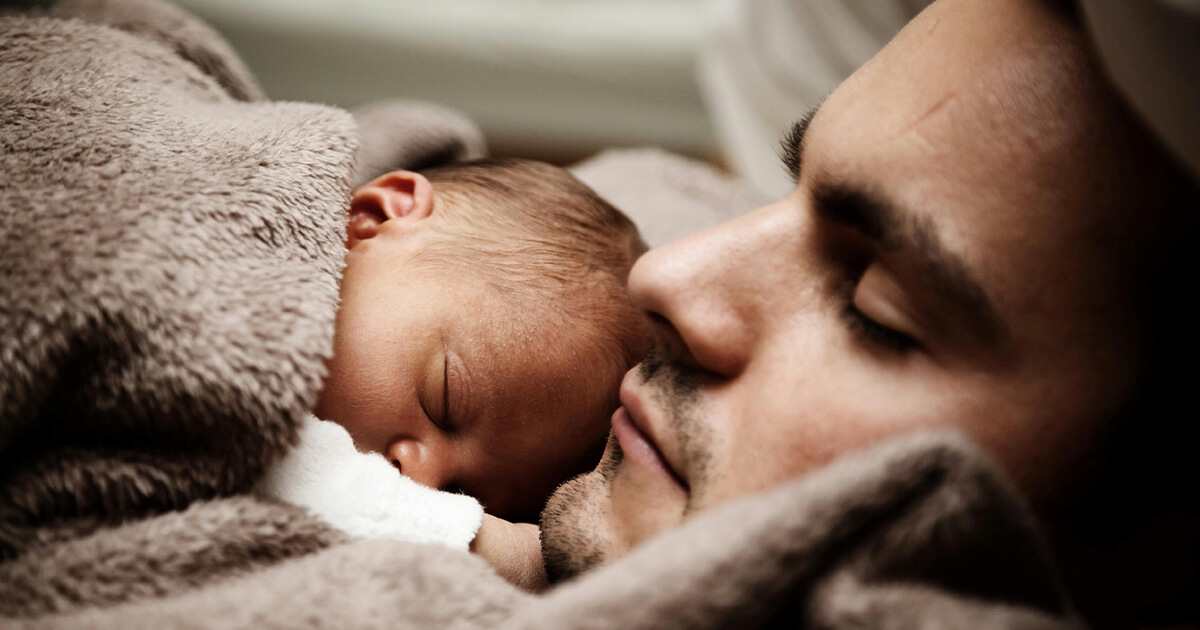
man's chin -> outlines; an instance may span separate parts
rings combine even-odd
[[[595,470],[578,476],[559,486],[549,499],[540,519],[542,552],[548,578],[553,583],[568,579],[606,561],[612,555],[614,547],[609,521],[609,506],[611,499],[611,480],[622,458],[622,454],[615,440],[611,439],[602,460]]]

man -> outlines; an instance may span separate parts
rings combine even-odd
[[[1072,17],[1041,2],[1004,0],[942,0],[927,10],[789,133],[782,156],[797,184],[789,196],[742,218],[648,253],[631,271],[630,292],[655,323],[656,350],[625,378],[610,444],[598,469],[560,488],[543,515],[544,554],[552,577],[564,577],[611,558],[710,507],[818,469],[839,455],[915,429],[953,427],[964,432],[997,459],[1040,516],[1069,589],[1085,617],[1097,625],[1128,626],[1151,618],[1196,582],[1195,559],[1184,553],[1198,538],[1193,500],[1157,491],[1181,470],[1172,456],[1178,424],[1145,408],[1147,377],[1164,359],[1150,319],[1166,312],[1158,289],[1167,254],[1194,224],[1194,187],[1109,89]],[[1149,458],[1136,451],[1153,435]]]

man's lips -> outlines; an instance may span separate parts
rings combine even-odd
[[[613,431],[625,455],[636,459],[652,468],[658,469],[676,484],[686,489],[687,485],[666,459],[657,444],[646,420],[641,401],[628,386],[628,380],[621,386],[620,395],[622,406],[614,414],[612,418]]]

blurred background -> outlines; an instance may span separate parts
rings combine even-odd
[[[877,51],[932,0],[174,0],[218,28],[241,54],[272,99],[319,102],[350,108],[381,99],[404,98],[426,100],[461,110],[482,127],[493,155],[519,156],[566,165],[610,147],[656,146],[728,169],[768,200],[784,195],[792,187],[775,154],[781,132]],[[1115,80],[1164,140],[1200,174],[1200,126],[1193,123],[1200,92],[1200,0],[1080,0],[1079,8]]]
[[[457,108],[475,120],[484,130],[493,154],[535,157],[559,163],[575,161],[605,147],[652,144],[683,154],[711,159],[716,157],[713,133],[695,77],[696,55],[701,43],[706,2],[699,0],[234,0],[182,0],[178,3],[216,27],[239,51],[272,99],[320,102],[350,108],[376,100],[399,97],[426,100]]]
[[[381,99],[406,98],[431,101],[460,110],[482,126],[492,154],[534,158],[569,165],[604,148],[650,145],[706,161],[744,177],[765,197],[779,197],[791,186],[774,153],[781,131],[870,56],[926,3],[922,0],[751,0],[176,0],[217,28],[238,50],[272,99],[318,102],[350,108]]]

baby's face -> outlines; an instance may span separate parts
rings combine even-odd
[[[475,272],[455,266],[452,271],[410,256],[422,243],[420,229],[391,220],[379,226],[377,235],[354,245],[348,255],[329,375],[315,413],[347,428],[360,450],[382,453],[414,481],[436,488],[458,490],[477,497],[489,512],[508,519],[534,519],[555,485],[593,465],[603,448],[622,370],[599,359],[592,345],[567,324],[539,321],[538,309],[507,303]]]

